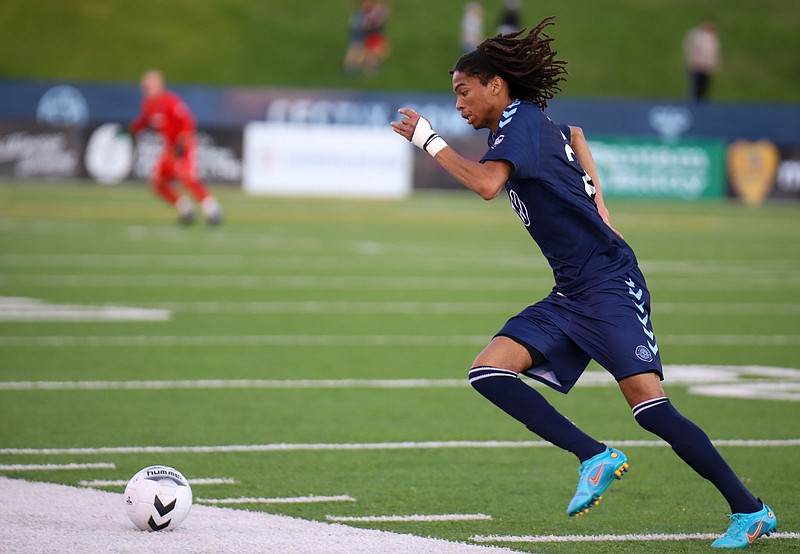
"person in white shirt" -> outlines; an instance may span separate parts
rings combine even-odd
[[[719,67],[721,59],[720,52],[720,45],[715,24],[712,20],[691,29],[684,38],[683,46],[688,74],[688,94],[691,99],[697,102],[701,102],[707,99],[712,75],[716,72]]]

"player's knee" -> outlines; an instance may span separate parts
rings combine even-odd
[[[480,365],[475,365],[468,371],[468,379],[471,386],[480,393],[485,395],[487,387],[492,387],[498,383],[498,378],[505,382],[507,378],[518,379],[519,376],[517,372],[492,366]]]

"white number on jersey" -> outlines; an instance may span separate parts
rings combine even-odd
[[[594,198],[596,194],[596,188],[591,178],[588,174],[584,172],[582,179],[583,179],[586,194],[592,198]],[[575,154],[569,143],[565,143],[565,152],[567,157],[570,162],[575,162]],[[562,132],[562,136],[566,141],[566,138]]]

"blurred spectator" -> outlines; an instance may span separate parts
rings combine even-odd
[[[162,73],[157,70],[149,70],[142,75],[140,86],[143,96],[139,116],[130,123],[129,130],[132,135],[148,128],[160,134],[163,142],[161,154],[151,173],[151,182],[154,192],[175,208],[182,224],[192,223],[195,218],[195,209],[188,197],[180,194],[170,185],[173,180],[181,181],[184,186],[201,206],[209,224],[218,224],[221,220],[221,210],[217,201],[197,175],[197,144],[195,119],[188,107],[176,93],[166,90]]]
[[[353,74],[376,73],[389,54],[389,43],[385,33],[385,28],[390,12],[386,3],[378,0],[361,0],[356,10],[352,15],[348,23],[348,47],[344,62],[344,68],[347,73]]]
[[[497,34],[504,34],[519,31],[522,27],[521,0],[504,0],[504,6],[499,21],[497,29]]]
[[[366,35],[365,20],[368,2],[357,2],[357,8],[348,21],[348,47],[344,61],[344,71],[349,74],[362,73],[365,59],[365,46],[364,44]]]
[[[364,19],[365,39],[364,37],[365,59],[364,68],[367,73],[377,73],[385,59],[389,56],[390,45],[385,33],[385,29],[390,13],[389,7],[385,1],[375,1],[365,0],[366,9]]]
[[[691,99],[697,102],[701,102],[707,99],[712,74],[716,72],[720,64],[720,45],[715,24],[712,20],[706,22],[689,30],[684,39],[683,46],[688,76],[688,94]]]
[[[479,44],[486,38],[484,32],[484,10],[480,3],[474,2],[468,2],[464,7],[464,13],[461,22],[461,45],[464,53],[470,52],[476,49]]]

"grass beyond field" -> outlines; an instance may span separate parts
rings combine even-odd
[[[356,0],[307,0],[299,3],[280,0],[205,0],[200,10],[192,0],[130,2],[123,0],[4,0],[0,6],[0,73],[1,77],[136,82],[144,69],[160,66],[172,83],[325,87],[366,89],[448,91],[448,72],[460,54],[459,25],[465,0],[404,0],[392,2],[392,14],[386,30],[393,50],[381,74],[360,79],[343,74],[342,62],[347,45],[347,22]],[[712,100],[796,102],[800,81],[797,63],[800,0],[660,0],[656,1],[530,0],[523,2],[524,25],[530,28],[549,15],[557,15],[557,25],[550,30],[559,57],[569,61],[569,77],[563,88],[565,96],[683,99],[686,81],[680,44],[688,29],[711,17],[719,24],[723,64],[711,87]],[[487,37],[494,35],[502,0],[485,0]]]
[[[707,552],[710,539],[611,541],[621,535],[722,533],[727,505],[708,483],[696,476],[666,447],[636,425],[611,377],[594,365],[568,397],[540,389],[579,426],[626,451],[632,468],[590,515],[572,521],[563,513],[576,485],[577,463],[571,456],[538,440],[467,387],[465,377],[474,356],[509,316],[548,293],[553,277],[504,198],[487,203],[465,193],[419,194],[401,203],[251,198],[231,189],[217,189],[228,220],[219,228],[180,228],[143,186],[103,187],[86,184],[5,182],[0,193],[0,475],[121,491],[123,486],[92,481],[124,481],[150,463],[175,466],[192,479],[217,479],[194,487],[195,502],[237,500],[224,505],[324,521],[334,517],[484,515],[492,518],[460,521],[347,522],[351,525],[468,542],[481,537],[535,537],[542,542],[496,542],[526,553]],[[779,204],[753,209],[727,203],[625,202],[609,199],[613,221],[637,252],[653,296],[654,326],[667,370],[667,391],[674,403],[708,432],[741,478],[776,511],[781,534],[800,533],[798,468],[800,453],[800,226],[796,204]],[[800,538],[759,540],[754,552],[791,552],[800,548]],[[67,470],[35,470],[30,464],[114,464]],[[578,544],[542,536],[614,535]],[[308,495],[342,497],[324,502],[275,502]],[[243,503],[245,498],[273,499],[269,502]]]

